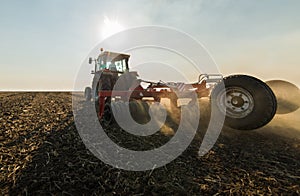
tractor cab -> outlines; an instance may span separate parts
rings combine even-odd
[[[94,73],[105,71],[106,72],[112,72],[120,74],[124,73],[127,69],[128,72],[129,68],[128,63],[130,55],[112,52],[106,51],[102,52],[101,52],[97,59],[94,59],[94,61],[91,57],[89,60],[89,64],[91,64],[93,60],[95,63]]]
[[[92,88],[86,86],[85,93],[86,100],[91,100],[91,98],[97,99],[99,92],[104,90],[109,91],[113,88],[116,82],[122,74],[130,72],[129,71],[129,67],[128,63],[130,55],[126,54],[118,53],[108,51],[104,51],[101,47],[101,52],[98,57],[94,59],[91,56],[89,59],[89,64],[94,64],[94,70],[92,70],[91,74],[94,74],[92,85]]]

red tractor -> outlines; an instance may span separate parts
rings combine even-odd
[[[268,85],[254,77],[246,75],[233,75],[226,77],[216,74],[201,74],[196,82],[190,84],[186,84],[178,82],[152,82],[139,79],[137,72],[130,72],[128,63],[130,55],[105,51],[101,53],[97,59],[89,58],[89,64],[94,63],[93,79],[92,88],[88,87],[85,90],[85,97],[89,102],[92,98],[95,102],[96,109],[99,118],[104,124],[109,125],[115,121],[111,109],[111,104],[120,100],[128,100],[132,102],[139,101],[144,105],[151,104],[151,102],[160,102],[162,98],[168,98],[171,104],[171,108],[178,108],[177,101],[183,98],[189,98],[191,93],[196,93],[198,98],[206,97],[210,97],[211,104],[215,104],[220,112],[223,112],[225,116],[225,125],[235,129],[244,130],[252,130],[263,126],[270,122],[276,113],[277,105],[276,97]],[[145,88],[141,83],[147,84]]]

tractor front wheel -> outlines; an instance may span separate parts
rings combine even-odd
[[[86,87],[85,90],[84,94],[86,102],[87,101],[91,101],[92,95],[92,89],[90,87]]]

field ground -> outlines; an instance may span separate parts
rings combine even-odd
[[[151,171],[137,172],[120,170],[107,165],[96,158],[88,151],[80,138],[75,126],[72,110],[72,97],[70,93],[0,93],[0,195],[7,195],[25,194],[34,195],[46,194],[63,195],[93,194],[124,195],[158,195],[233,194],[238,195],[243,194],[248,195],[255,194],[300,194],[300,110],[284,115],[277,115],[270,124],[258,130],[245,132],[224,128],[215,146],[204,157],[197,157],[197,151],[200,145],[200,136],[196,136],[189,148],[175,160],[163,167]],[[172,136],[161,136],[166,139]],[[128,141],[132,146],[136,143]]]

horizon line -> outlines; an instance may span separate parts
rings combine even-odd
[[[25,90],[0,90],[0,92],[84,92],[84,90],[37,90],[31,89],[27,89]]]

